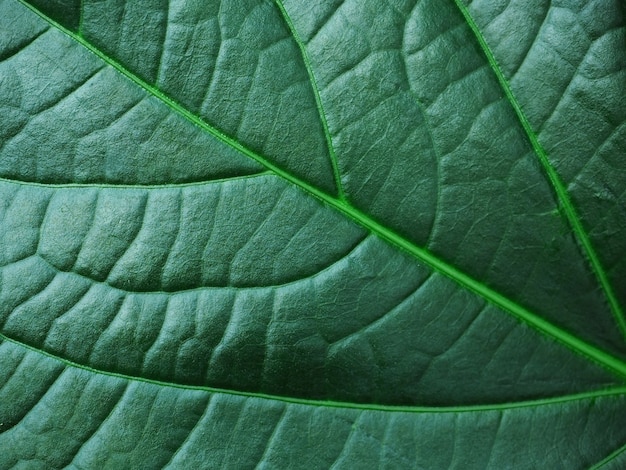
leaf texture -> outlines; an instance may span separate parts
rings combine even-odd
[[[617,1],[561,2],[361,1],[237,0],[227,2],[21,1],[0,1],[0,381],[0,468],[619,468],[626,444],[625,250],[626,128],[626,30],[623,5]]]

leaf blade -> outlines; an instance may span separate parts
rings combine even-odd
[[[613,429],[605,423],[623,411],[623,379],[578,354],[582,350],[618,370],[625,365],[618,350],[604,344],[588,346],[605,333],[582,338],[553,323],[553,317],[534,314],[515,296],[504,295],[479,276],[465,274],[456,259],[448,261],[378,217],[318,188],[326,203],[294,186],[318,186],[287,171],[297,184],[264,184],[271,189],[290,187],[283,202],[264,214],[242,216],[241,220],[261,220],[229,262],[214,264],[232,271],[223,278],[238,285],[220,290],[192,283],[203,275],[180,264],[188,249],[197,250],[206,228],[191,228],[204,214],[190,209],[188,194],[219,186],[219,191],[247,181],[279,181],[266,170],[251,165],[252,174],[170,185],[114,183],[20,183],[18,178],[0,182],[0,241],[0,310],[4,342],[13,346],[0,370],[0,393],[27,388],[36,368],[24,374],[15,363],[28,350],[33,362],[50,362],[63,375],[59,386],[42,383],[48,397],[35,397],[37,412],[9,431],[0,431],[0,447],[11,449],[3,459],[13,466],[29,453],[18,443],[37,443],[55,450],[37,461],[60,467],[76,457],[85,466],[100,466],[136,442],[133,462],[160,465],[204,465],[207,461],[229,465],[329,466],[344,467],[377,460],[380,465],[446,467],[459,462],[447,457],[459,450],[477,469],[532,462],[559,466],[559,451],[571,458],[571,467],[610,459],[622,443],[620,435],[579,448],[589,429],[578,425],[591,417],[604,436]],[[103,221],[126,210],[109,203],[91,222],[82,223],[95,193],[126,204],[142,191],[154,207],[109,229]],[[114,395],[123,398],[93,421],[85,420],[79,400],[100,402],[111,385],[124,383]],[[483,300],[495,295],[497,301],[519,311],[531,321],[574,344],[570,350]],[[97,237],[122,234],[112,267],[97,271]],[[358,244],[339,258],[332,241],[297,245],[307,239],[321,241],[328,220],[343,220],[342,232],[329,237]],[[536,421],[529,409],[535,410],[560,446],[555,454],[544,436],[536,439],[528,426]],[[329,254],[330,266],[312,265],[310,276],[287,260]],[[0,421],[19,421],[24,402],[7,400]],[[246,190],[236,190],[243,203],[259,209],[271,199]],[[230,232],[221,223],[217,247],[230,242],[237,229],[251,229],[234,218]],[[239,439],[257,424],[263,430],[243,453]],[[361,239],[363,230],[350,222],[356,217],[381,233]],[[444,276],[405,252],[415,250],[449,276]],[[238,206],[218,201],[207,205],[218,215]],[[174,445],[162,452],[147,454],[163,438]],[[217,432],[221,436],[208,442],[193,432]],[[314,222],[302,223],[306,207],[314,207]],[[280,227],[288,234],[269,238],[267,227]],[[88,394],[71,387],[81,381],[93,385]],[[198,342],[216,342],[214,352],[198,349]],[[281,279],[280,269],[290,266],[292,279]],[[550,418],[572,422],[572,426],[553,426]],[[163,417],[173,408],[181,412],[177,420]],[[527,442],[526,447],[507,448],[511,440]],[[478,444],[467,440],[478,432],[486,438]],[[380,241],[385,235],[395,240],[396,249]],[[319,110],[324,99],[318,89],[315,101]],[[326,140],[331,146],[334,137],[326,124]],[[225,293],[235,300],[218,305]],[[202,317],[218,309],[222,317]],[[476,296],[466,289],[468,285],[482,292]],[[422,441],[427,428],[434,440]],[[73,190],[66,205],[58,203]],[[76,410],[75,421],[63,421]],[[41,411],[53,402],[54,412]],[[307,45],[296,40],[302,53]],[[449,404],[447,408],[423,406]]]

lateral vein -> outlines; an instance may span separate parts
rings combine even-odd
[[[626,339],[626,317],[621,307],[605,270],[599,258],[563,183],[559,175],[549,159],[546,152],[529,122],[513,92],[508,80],[504,75],[492,51],[466,6],[459,0],[454,1],[476,38],[509,102],[513,108],[555,192],[566,218],[578,240],[584,255],[586,256],[605,296],[617,324],[624,339]]]
[[[281,0],[274,0],[278,8],[294,39],[300,50],[313,92],[315,98],[317,110],[320,118],[329,152],[339,199],[345,200],[345,196],[341,179],[337,157],[332,140],[332,137],[329,130],[327,120],[322,103],[320,94],[307,50],[305,45],[298,34],[292,21]]]
[[[253,398],[278,401],[300,405],[333,408],[355,409],[366,411],[400,412],[411,413],[458,413],[498,411],[554,405],[587,399],[594,400],[601,397],[626,396],[626,387],[616,387],[547,398],[495,404],[466,405],[454,406],[425,406],[385,405],[365,403],[345,402],[334,400],[326,400],[299,398],[256,392],[249,392],[198,385],[190,385],[136,376],[99,369],[78,363],[28,344],[0,333],[0,342],[5,341],[32,352],[61,363],[64,367],[82,370],[91,373],[123,380],[185,390],[193,390],[238,396],[245,398]]]

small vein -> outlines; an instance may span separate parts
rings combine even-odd
[[[626,130],[626,120],[613,129],[610,134],[603,139],[603,143],[598,146],[591,157],[585,163],[580,169],[577,174],[568,185],[568,190],[573,186],[577,184],[581,185],[585,185],[586,182],[582,179],[584,174],[589,171],[589,167],[596,163],[596,159],[601,158],[600,154],[604,151],[607,145],[611,145],[613,139],[617,140],[621,138],[621,134]],[[622,171],[622,168],[618,166],[610,165],[612,170]],[[604,159],[602,161],[609,166],[609,162]]]
[[[170,31],[169,25],[170,23],[170,11],[171,9],[169,0],[165,1],[165,10],[164,14],[165,18],[165,31],[163,35],[163,40],[158,42],[162,45],[156,69],[156,76],[154,80],[154,85],[158,87],[162,71],[163,59],[166,51],[166,47],[168,43],[167,38]]]
[[[187,435],[184,440],[180,444],[176,450],[172,455],[167,463],[163,465],[163,468],[170,468],[176,460],[177,456],[181,454],[181,453],[195,435],[194,434],[198,428],[203,422],[210,413],[209,411],[213,405],[212,401],[213,397],[212,395],[209,395],[207,402],[204,406],[204,410],[194,425],[189,431]]]
[[[414,91],[410,88],[409,93],[413,101],[417,106],[424,120],[424,125],[430,142],[430,146],[434,154],[435,172],[434,179],[436,182],[436,187],[437,195],[434,202],[432,222],[428,230],[428,237],[425,242],[424,246],[428,246],[431,244],[435,230],[439,223],[442,213],[441,207],[442,205],[442,165],[443,159],[440,150],[436,146],[430,117],[427,112],[426,107]],[[406,68],[406,58],[404,53],[402,53],[405,76],[409,77]],[[401,47],[404,49],[404,45]]]
[[[344,455],[347,451],[349,442],[353,439],[356,431],[357,431],[359,422],[363,416],[361,411],[355,419],[351,425],[351,429],[349,434],[345,439],[344,443],[340,452],[337,456],[335,460],[330,468],[332,470],[338,468],[342,465],[341,461]]]
[[[87,84],[99,74],[105,67],[99,67],[81,79],[81,81],[75,84],[73,88],[69,89],[59,97],[55,97],[52,101],[44,103],[43,107],[36,109],[31,117],[31,119],[35,116],[39,116],[62,104],[65,100],[70,99],[74,93],[78,92],[81,88]],[[27,126],[28,122],[26,122],[10,136],[0,141],[0,150],[4,150],[9,143],[15,138],[19,136],[21,131]],[[34,163],[35,176],[38,172],[38,167],[37,169],[38,160],[35,158]],[[0,181],[4,179],[0,177]]]
[[[72,460],[73,463],[74,461],[82,449],[91,442],[100,431],[109,421],[113,416],[115,412],[128,394],[130,393],[129,390],[131,383],[127,382],[122,389],[116,402],[114,403],[106,417],[98,423],[98,425],[93,431],[89,437],[78,449]],[[106,437],[104,440],[106,441]]]
[[[285,406],[275,426],[273,431],[268,440],[265,447],[265,451],[259,460],[258,465],[254,468],[260,468],[261,464],[263,464],[268,454],[272,449],[272,444],[276,437],[279,433],[283,425],[285,417],[286,417],[289,411],[289,407]]]
[[[54,318],[48,320],[45,325],[46,332],[45,337],[42,342],[43,346],[50,345],[50,334],[54,331],[54,326],[60,323],[68,315],[73,315],[77,307],[87,296],[91,290],[91,286],[87,285],[86,287],[80,286],[76,291],[72,292],[68,288],[65,295],[70,294],[64,300],[68,303],[64,304],[65,312]],[[77,291],[79,295],[76,295]]]
[[[540,130],[550,125],[553,118],[561,106],[564,100],[569,94],[572,87],[576,85],[576,81],[580,75],[581,68],[586,65],[586,59],[594,43],[590,43],[588,48],[584,55],[580,58],[580,63],[576,66],[563,57],[558,57],[565,61],[566,61],[573,70],[567,83],[559,93],[560,98],[551,111],[540,126]],[[556,51],[554,53],[558,55]]]
[[[83,32],[84,20],[85,6],[85,2],[84,0],[80,0],[79,3],[79,20],[77,30],[77,35],[82,37],[83,35],[82,30]]]
[[[277,208],[279,208],[283,203],[283,199],[289,200],[291,195],[290,192],[283,189],[279,197],[276,197],[273,202],[271,208],[268,208],[267,214],[252,233],[247,237],[247,241],[235,251],[231,258],[231,263],[229,263],[226,277],[228,280],[228,286],[232,286],[233,280],[232,268],[237,265],[237,261],[242,251],[246,250],[248,246],[257,244],[257,238],[265,231],[268,226],[270,227],[270,232],[271,234],[271,229],[274,225],[271,223]]]
[[[550,12],[549,4],[545,4],[549,6],[545,10],[541,21],[533,34],[533,39],[527,47],[523,55],[523,58],[516,67],[515,69],[511,70],[510,77],[514,77],[522,67],[528,58],[531,51],[535,45],[537,40],[541,36],[541,32],[544,28]],[[540,6],[543,7],[543,5]]]
[[[226,469],[229,463],[227,459],[229,459],[233,440],[237,441],[235,442],[235,452],[237,452],[239,442],[237,438],[238,436],[245,435],[248,430],[246,428],[240,429],[242,425],[242,418],[245,418],[245,413],[248,403],[245,401],[243,406],[238,408],[237,417],[236,421],[232,427],[232,431],[227,442],[224,446],[224,452],[219,466]]]
[[[375,328],[382,323],[389,320],[389,318],[394,316],[405,306],[414,299],[414,297],[436,278],[431,272],[427,277],[420,282],[418,286],[413,289],[402,298],[398,300],[394,306],[388,311],[383,312],[377,317],[366,324],[361,326],[350,333],[332,342],[329,346],[329,353],[334,349],[347,342],[356,336],[363,334]]]
[[[308,42],[312,42],[324,28],[325,26],[329,24],[331,20],[334,16],[342,7],[345,4],[346,0],[340,0],[340,3],[336,4],[333,8],[329,8],[325,15],[319,18],[319,23],[315,27],[309,34]]]
[[[126,240],[126,246],[123,253],[119,254],[116,261],[113,262],[106,273],[102,272],[101,274],[104,278],[102,282],[109,283],[109,279],[111,275],[116,269],[118,265],[126,256],[128,252],[138,244],[141,239],[146,223],[146,218],[151,210],[150,195],[155,193],[145,193],[142,197],[138,205],[136,213],[133,218],[135,222],[139,218],[139,214],[141,214],[141,221],[138,227],[132,227],[132,240]],[[92,227],[97,230],[101,228],[94,224]],[[96,207],[95,213],[97,217],[99,212]],[[84,241],[88,241],[88,236],[86,236]],[[118,224],[122,223],[121,219]],[[101,215],[102,210],[100,212]]]
[[[305,44],[296,30],[295,26],[292,21],[283,4],[282,0],[274,0],[300,51],[309,79],[314,96],[318,113],[320,118],[329,153],[332,166],[339,199],[345,201],[345,195],[342,183],[338,160],[334,147],[328,125],[327,119],[322,102],[317,82]]]
[[[176,247],[179,242],[183,227],[184,223],[184,199],[185,191],[177,191],[178,213],[176,234],[172,241],[167,253],[166,259],[164,260],[160,276],[161,277],[160,284],[162,287],[166,282],[165,275],[167,272],[169,263],[171,263],[172,256],[175,252],[174,247]]]
[[[98,424],[98,426],[93,429],[90,434],[86,436],[82,436],[82,443],[76,450],[72,456],[70,463],[74,463],[76,465],[74,461],[79,454],[82,450],[86,446],[93,440],[96,435],[101,429],[105,423],[107,423],[117,409],[118,406],[125,396],[129,386],[128,382],[123,385],[123,387],[119,393],[118,399],[112,405],[106,416]]]
[[[47,221],[50,216],[49,211],[53,196],[48,194],[44,204],[40,209],[39,220],[41,220],[41,224],[37,233],[37,238],[35,244],[35,252],[37,255],[40,251],[40,249],[42,234],[43,230],[47,223]]]
[[[49,383],[46,387],[42,389],[43,394],[37,399],[32,401],[32,406],[27,410],[22,410],[23,414],[19,419],[10,426],[4,424],[1,430],[2,435],[8,431],[17,427],[29,416],[33,413],[44,398],[50,391],[66,370],[62,368],[61,369],[49,372],[49,376],[54,376],[52,380],[45,376],[41,375],[36,376],[36,380],[41,381],[47,380]],[[26,358],[26,356],[24,356],[15,371],[21,366]],[[0,334],[0,338],[4,335]]]
[[[229,286],[214,284],[209,284],[185,289],[159,290],[141,290],[121,287],[106,280],[102,281],[88,275],[77,272],[75,264],[84,245],[85,241],[90,235],[86,235],[82,242],[73,266],[68,269],[61,268],[49,260],[43,255],[38,252],[23,259],[35,257],[39,259],[55,272],[68,273],[72,275],[89,281],[94,284],[107,286],[114,290],[129,294],[173,295],[191,292],[204,291],[212,289],[229,289],[239,291],[248,291],[266,289],[274,289],[297,285],[322,276],[330,271],[343,260],[354,255],[365,241],[367,237],[359,240],[353,245],[349,246],[347,251],[338,258],[333,260],[326,266],[322,266],[319,270],[308,275],[288,282],[256,286]],[[18,261],[12,261],[13,264]]]
[[[162,344],[166,342],[164,338],[168,336],[168,332],[166,329],[166,325],[169,323],[168,318],[170,310],[170,304],[171,298],[169,297],[165,300],[165,305],[163,309],[164,313],[161,320],[158,334],[154,335],[154,339],[152,343],[145,353],[142,366],[143,372],[147,367],[149,359],[150,360],[154,358],[151,356],[157,357],[159,356],[159,352],[165,348],[159,348]]]
[[[239,112],[237,118],[237,124],[231,128],[236,129],[234,133],[235,136],[241,136],[244,125],[251,114],[250,107],[254,102],[254,101],[251,97],[255,91],[257,84],[258,76],[261,70],[259,66],[261,61],[260,57],[255,57],[255,66],[253,74],[251,75],[245,91],[245,96],[242,95],[240,99],[244,107],[244,110]],[[270,132],[274,132],[272,128]],[[208,116],[208,113],[204,114]]]
[[[90,214],[88,226],[89,228],[86,234],[82,238],[81,236],[80,245],[76,249],[74,254],[72,263],[70,271],[74,272],[76,268],[76,264],[79,258],[84,246],[85,241],[88,239],[89,232],[91,232],[95,219],[100,197],[100,191],[93,191],[91,195],[90,207]],[[43,255],[39,256],[52,267],[55,267],[45,259]],[[45,220],[42,224],[43,228],[45,225]]]
[[[14,56],[19,54],[31,45],[40,37],[48,31],[51,30],[49,26],[36,33],[24,41],[19,43],[13,47],[8,48],[0,52],[0,62],[4,62]]]

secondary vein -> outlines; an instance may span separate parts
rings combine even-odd
[[[513,92],[508,80],[504,75],[492,51],[466,6],[459,0],[454,1],[476,38],[509,102],[513,108],[556,194],[564,214],[580,244],[583,253],[587,258],[603,292],[624,339],[626,339],[626,318],[613,289],[606,272],[599,258],[576,210],[570,198],[567,190],[555,168],[551,163],[545,151]]]
[[[231,395],[247,398],[255,398],[308,406],[355,409],[367,411],[401,412],[412,413],[448,413],[498,411],[558,404],[587,399],[594,400],[601,397],[622,396],[626,395],[626,387],[617,387],[548,398],[496,404],[449,406],[424,406],[386,405],[363,403],[345,402],[333,400],[326,400],[299,398],[256,392],[249,392],[218,388],[201,385],[189,385],[141,377],[99,369],[71,361],[65,358],[38,348],[0,333],[0,342],[5,341],[60,363],[65,367],[77,369],[100,375],[136,382],[185,390],[193,390]]]

